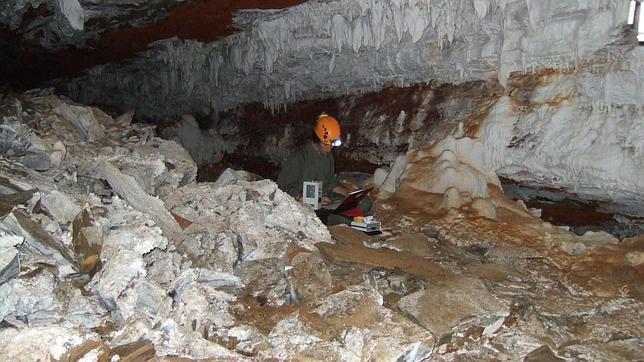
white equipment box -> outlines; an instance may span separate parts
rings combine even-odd
[[[322,189],[323,183],[316,181],[303,182],[302,201],[305,204],[312,206],[314,210],[320,209],[322,205]]]

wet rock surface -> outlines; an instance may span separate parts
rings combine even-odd
[[[386,227],[380,235],[368,235],[345,226],[324,227],[312,211],[279,190],[273,182],[242,171],[226,170],[216,182],[195,183],[196,166],[186,151],[175,142],[159,139],[153,126],[128,123],[132,116],[113,117],[97,109],[76,104],[45,89],[1,98],[0,218],[0,356],[17,359],[98,360],[174,358],[229,360],[365,360],[402,361],[467,359],[482,360],[635,360],[643,356],[644,240],[641,236],[620,240],[606,233],[586,233],[580,236],[540,220],[524,204],[507,199],[476,140],[455,133],[429,149],[415,151],[400,159],[399,167],[381,173],[382,188],[374,195],[376,216]],[[18,158],[30,147],[51,159],[48,167],[37,167]],[[443,166],[458,170],[457,174],[444,173]]]

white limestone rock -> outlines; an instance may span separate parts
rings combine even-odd
[[[227,167],[219,176],[214,183],[214,187],[222,187],[237,183],[241,181],[255,181],[260,178],[248,172],[243,170],[234,170]]]
[[[638,267],[643,264],[644,264],[644,252],[640,251],[631,251],[625,255],[625,260],[628,266],[629,265],[630,265],[634,267]]]
[[[128,250],[142,256],[156,248],[161,249],[165,249],[168,244],[167,238],[163,235],[161,230],[149,216],[131,208],[121,200],[117,198],[113,198],[113,207],[110,211],[108,218],[101,218],[100,221],[103,225],[106,234],[103,241],[102,253],[102,257],[108,259],[121,250]]]
[[[7,178],[8,182],[14,187],[22,191],[37,189],[43,193],[48,193],[56,189],[53,178],[47,174],[34,171],[11,159],[3,158],[0,161],[0,173]]]
[[[54,112],[61,117],[74,126],[74,129],[82,141],[94,142],[101,139],[105,134],[105,129],[97,119],[92,108],[90,107],[73,105],[64,102],[60,102],[53,109]]]
[[[480,143],[466,137],[458,140],[449,136],[429,149],[427,154],[420,152],[416,154],[416,158],[411,161],[403,177],[407,185],[420,190],[435,193],[443,193],[452,186],[460,192],[465,192],[474,197],[487,197],[487,183],[501,185],[490,165],[486,163],[485,152]],[[421,168],[429,166],[429,171],[422,172]]]
[[[493,202],[488,198],[484,198],[478,197],[480,198],[474,198],[471,205],[472,209],[476,211],[478,215],[490,219],[496,219],[496,208]]]
[[[373,182],[375,186],[381,187],[384,182],[390,171],[390,169],[381,167],[375,170],[373,176]]]
[[[224,272],[207,269],[201,269],[197,279],[196,280],[204,285],[221,290],[232,293],[237,294],[244,286],[244,285],[239,278],[231,273]]]
[[[431,334],[407,320],[401,318],[382,306],[382,297],[371,288],[359,286],[350,286],[345,290],[321,299],[317,308],[313,309],[310,317],[294,315],[279,322],[267,337],[273,348],[259,352],[259,358],[294,359],[316,356],[321,359],[342,360],[421,360],[430,356],[433,350],[434,340]],[[324,320],[324,326],[313,321]]]
[[[207,109],[214,113],[248,103],[261,102],[268,108],[279,109],[296,100],[330,98],[342,94],[366,92],[393,85],[416,84],[433,80],[443,83],[458,83],[475,80],[497,79],[505,87],[512,72],[525,72],[540,67],[572,67],[593,56],[608,44],[615,44],[625,36],[621,30],[628,10],[628,2],[603,0],[570,2],[562,6],[550,6],[550,2],[462,0],[438,0],[429,2],[397,1],[344,0],[307,2],[275,13],[262,10],[241,12],[235,16],[235,25],[242,31],[210,44],[173,39],[157,42],[155,47],[126,65],[101,65],[68,84],[72,96],[87,103],[135,104],[142,115],[149,117],[197,112]],[[305,30],[307,37],[296,36]],[[161,69],[157,64],[172,64]]]
[[[85,343],[96,343],[99,347],[101,344],[101,339],[99,335],[79,328],[66,328],[54,325],[49,326],[32,327],[23,329],[6,328],[0,329],[0,353],[6,360],[47,360],[51,359],[62,360],[69,356],[70,352],[79,347]],[[106,354],[102,357],[107,358]]]
[[[209,268],[215,270],[232,273],[234,268],[242,256],[241,251],[242,246],[239,242],[239,235],[233,230],[226,225],[219,223],[214,224],[193,223],[184,230],[176,239],[175,245],[179,253],[191,261],[192,265],[196,267]]]
[[[310,303],[318,301],[322,297],[330,294],[333,284],[331,275],[327,266],[318,253],[301,252],[290,259],[290,265],[286,267],[291,290],[290,293],[295,294],[299,303]]]
[[[268,344],[266,337],[256,328],[250,325],[244,324],[239,325],[229,329],[224,337],[222,338],[224,342],[230,341],[235,343],[235,351],[236,351],[245,355],[257,355],[259,348],[265,348]]]
[[[52,146],[53,149],[50,154],[50,163],[51,167],[58,168],[60,167],[67,154],[67,150],[63,142],[56,140]]]
[[[395,160],[388,175],[383,182],[379,190],[391,193],[396,192],[400,184],[401,179],[409,161],[409,155],[399,155]]]
[[[180,265],[184,258],[175,252],[162,251],[158,249],[154,249],[143,256],[146,263],[147,275],[148,275],[147,279],[155,282],[162,286],[166,286],[176,278],[180,271]]]
[[[299,353],[307,349],[317,349],[318,355],[322,354],[318,352],[326,352],[331,349],[329,345],[324,349],[319,347],[325,342],[319,337],[315,335],[315,331],[311,328],[301,323],[296,315],[292,315],[276,323],[268,336],[268,341],[273,348],[261,351],[257,357],[261,359],[273,359],[284,360],[291,359]],[[335,352],[331,355],[337,359],[338,355]]]
[[[130,289],[135,285],[136,281],[145,277],[146,273],[145,265],[141,255],[128,249],[120,249],[120,251],[112,255],[104,264],[102,269],[88,286],[93,291],[97,293],[108,310],[118,312],[122,307],[126,308],[123,298],[126,290]]]
[[[245,260],[267,258],[283,255],[288,244],[295,244],[307,250],[316,250],[314,244],[318,242],[332,242],[328,230],[311,210],[280,190],[275,183],[269,180],[263,180],[252,182],[241,182],[218,188],[213,184],[205,183],[190,185],[180,188],[166,198],[165,202],[171,211],[193,222],[211,226],[215,230],[223,230],[228,228],[234,233],[241,244],[241,258]]]
[[[624,50],[618,61],[599,57],[592,59],[593,66],[580,68],[575,72],[542,76],[536,89],[525,90],[518,85],[507,95],[500,98],[487,114],[478,131],[478,137],[492,153],[492,161],[499,175],[535,187],[548,187],[562,189],[583,199],[597,200],[613,205],[609,210],[636,215],[644,215],[641,205],[644,200],[641,191],[644,186],[643,147],[644,132],[642,107],[644,99],[634,87],[641,87],[644,82],[644,72],[640,65],[644,57],[641,47]],[[527,99],[520,101],[525,107],[515,107],[519,92]]]
[[[220,360],[243,361],[248,359],[241,355],[230,351],[224,347],[206,339],[204,339],[202,334],[193,330],[179,326],[175,321],[168,319],[163,323],[159,329],[154,331],[150,337],[158,356],[162,357],[167,356],[175,356],[194,359],[211,359]]]
[[[211,332],[220,329],[225,329],[233,327],[236,323],[234,316],[229,311],[229,305],[238,298],[233,295],[203,283],[193,282],[183,288],[182,292],[178,292],[174,296],[174,307],[171,314],[171,318],[181,327],[198,331]]]
[[[154,282],[140,278],[135,280],[131,286],[124,290],[118,299],[118,320],[127,320],[140,316],[147,318],[153,322],[161,321],[167,318],[172,308],[172,300],[167,294],[166,290]]]
[[[205,165],[220,162],[223,157],[224,145],[224,141],[221,135],[214,129],[204,130],[200,129],[199,125],[193,116],[189,114],[183,114],[180,121],[175,126],[164,129],[162,132],[163,137],[175,140],[183,146],[190,154],[195,162],[199,165]]]
[[[176,142],[154,137],[144,142],[138,143],[129,147],[130,152],[112,158],[111,161],[118,167],[120,171],[135,178],[139,184],[149,195],[160,195],[170,192],[178,187],[195,181],[197,173],[197,166],[186,150]]]
[[[69,196],[56,190],[55,190],[45,195],[41,198],[41,202],[44,209],[48,211],[55,221],[64,225],[69,223],[77,216],[81,209]]]
[[[247,292],[260,300],[260,304],[274,307],[278,307],[290,304],[299,304],[295,284],[287,278],[288,268],[284,258],[266,258],[257,260],[254,259],[242,261],[235,269],[235,275],[239,277],[243,284],[248,286]]]
[[[53,237],[36,221],[29,218],[29,216],[20,210],[15,209],[12,213],[6,216],[0,223],[0,232],[12,235],[21,236],[24,240],[21,248],[25,252],[49,257],[55,260],[59,276],[61,277],[77,271],[77,266],[73,254],[60,238]]]
[[[613,245],[618,245],[620,242],[616,237],[604,231],[597,231],[599,232],[592,231],[588,231],[583,234],[580,238],[585,244],[589,246],[602,245],[612,244]]]
[[[99,157],[97,161],[103,177],[107,180],[118,195],[128,202],[128,204],[139,211],[149,214],[164,232],[164,236],[171,238],[182,230],[181,228],[165,207],[163,201],[147,194],[141,187],[133,177],[122,173],[105,158]]]
[[[107,310],[102,305],[98,297],[94,296],[83,296],[78,288],[71,286],[64,290],[68,299],[67,305],[65,306],[67,313],[62,315],[63,320],[61,325],[68,327],[81,327],[87,329],[96,328],[111,320]],[[60,284],[58,287],[61,288]]]
[[[46,271],[31,278],[15,278],[0,286],[0,319],[9,321],[18,325],[23,324],[34,325],[54,323],[60,321],[60,304],[55,295],[56,281],[55,276]]]
[[[447,210],[452,209],[459,209],[465,202],[465,201],[456,187],[449,187],[443,195],[443,202],[442,206]]]
[[[15,246],[19,245],[23,242],[24,238],[13,235],[0,235],[0,285],[1,285],[18,274],[20,270],[20,256]]]

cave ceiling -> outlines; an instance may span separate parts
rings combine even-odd
[[[17,89],[33,87],[51,79],[76,76],[84,70],[100,64],[125,62],[147,48],[156,41],[171,38],[209,42],[231,34],[237,30],[233,24],[234,14],[244,9],[281,9],[304,2],[304,0],[109,0],[102,1],[90,0],[3,0],[0,7],[0,83],[8,83]]]
[[[603,64],[623,55],[638,43],[625,24],[629,3],[604,0],[581,2],[575,0],[538,2],[527,0],[440,0],[424,1],[402,0],[274,0],[214,1],[124,0],[99,1],[61,0],[9,0],[0,4],[0,72],[5,78],[0,81],[21,89],[53,84],[63,93],[80,102],[132,109],[145,118],[171,117],[186,113],[209,115],[241,105],[258,102],[271,109],[280,109],[293,102],[377,91],[389,86],[406,86],[430,82],[460,84],[472,81],[492,81],[506,87],[511,73],[529,73],[539,69],[571,69],[580,64]],[[627,47],[614,48],[615,43],[633,43]]]

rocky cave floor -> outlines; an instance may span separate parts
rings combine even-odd
[[[533,216],[536,211],[506,197],[498,188],[491,187],[495,218],[482,217],[467,206],[445,210],[442,196],[405,189],[390,195],[374,194],[375,215],[385,228],[380,235],[368,235],[345,226],[323,227],[312,211],[278,190],[274,182],[243,171],[223,170],[215,182],[196,182],[197,166],[178,144],[155,137],[154,127],[131,123],[132,114],[112,117],[98,109],[74,103],[43,89],[0,98],[1,129],[0,186],[0,354],[4,359],[100,361],[166,359],[273,360],[641,360],[644,355],[643,318],[644,235],[620,240],[604,232],[588,232],[580,236]]]

